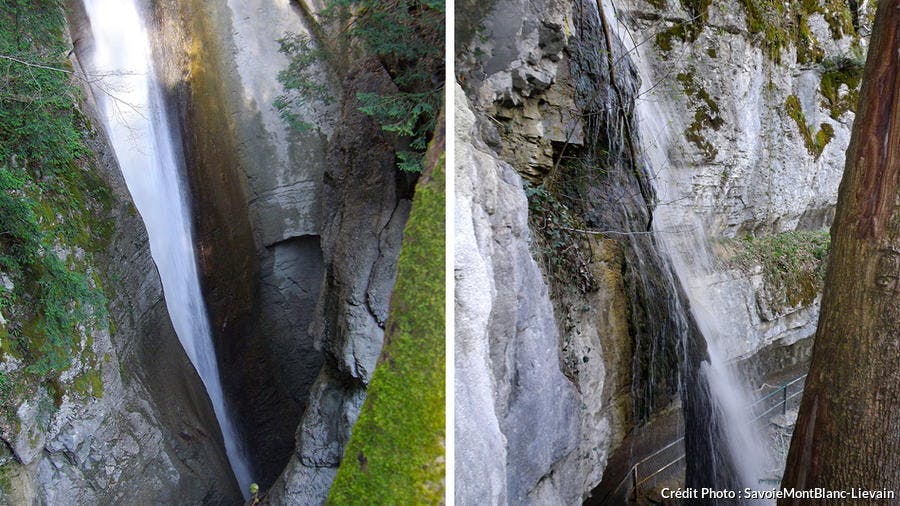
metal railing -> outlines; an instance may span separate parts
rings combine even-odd
[[[676,464],[686,457],[683,446],[684,436],[682,436],[650,454],[631,466],[626,474],[620,481],[617,486],[604,497],[604,503],[610,498],[615,498],[623,486],[630,481],[631,489],[627,495],[636,500],[641,486]],[[754,423],[767,416],[777,408],[781,408],[781,413],[786,415],[788,402],[802,394],[804,382],[807,375],[804,374],[786,383],[747,406],[755,417],[747,423]],[[677,451],[677,456],[667,460],[662,464],[652,464],[662,455]],[[645,469],[650,465],[651,472],[645,476],[640,475],[639,470]]]
[[[803,382],[808,375],[804,374],[788,382],[757,400],[750,405],[750,409],[754,411],[760,408],[765,408],[762,411],[756,413],[756,415],[750,423],[755,422],[767,416],[776,408],[781,407],[783,415],[786,414],[788,402],[803,393]],[[794,392],[790,394],[790,390],[799,383]],[[772,405],[765,409],[768,403]],[[773,398],[776,401],[772,403]]]

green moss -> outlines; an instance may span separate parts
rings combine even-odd
[[[824,58],[825,53],[812,33],[807,20],[804,16],[798,23],[799,27],[796,44],[797,52],[797,62],[802,64],[806,63],[819,62]]]
[[[12,485],[10,475],[13,472],[11,468],[17,464],[11,459],[0,465],[0,499],[7,503],[9,496],[12,492]]]
[[[822,14],[829,25],[833,39],[838,40],[846,36],[857,36],[856,31],[853,25],[852,18],[852,14],[849,8],[849,3],[845,0],[823,0],[817,11]]]
[[[768,57],[780,63],[784,49],[791,45],[797,48],[797,62],[803,64],[822,62],[824,52],[819,42],[811,32],[808,20],[812,14],[820,14],[827,20],[833,39],[839,39],[848,36],[859,39],[852,24],[852,17],[847,3],[842,0],[805,0],[785,2],[778,0],[739,0],[746,15],[748,32],[759,35]]]
[[[430,176],[426,172],[418,184],[410,217],[406,227],[383,349],[358,420],[355,426],[327,501],[331,505],[357,504],[437,504],[443,501],[444,460],[445,350],[444,324],[445,320],[445,207],[443,153]]]
[[[695,41],[708,22],[708,9],[712,0],[680,0],[681,7],[689,14],[688,19],[677,22],[672,26],[656,34],[656,44],[664,51],[670,51],[673,47],[673,40],[677,39],[683,42],[691,42]],[[662,7],[656,7],[661,9],[666,7],[664,2]]]
[[[687,72],[679,73],[676,77],[688,97],[698,104],[695,109],[694,120],[685,131],[685,137],[704,154],[707,160],[714,160],[717,155],[717,151],[714,145],[703,136],[704,129],[718,130],[725,124],[721,116],[719,107],[706,90],[696,82],[694,68],[688,68]]]
[[[837,120],[846,112],[855,110],[858,103],[864,60],[861,55],[844,55],[828,59],[823,62],[823,72],[820,85],[820,92],[824,97],[823,106],[830,110],[830,117]],[[846,95],[841,96],[841,85],[847,88]]]
[[[828,144],[834,136],[834,131],[832,126],[826,123],[822,123],[818,131],[814,133],[811,128],[806,122],[799,99],[796,95],[791,95],[786,99],[785,108],[787,113],[796,122],[800,134],[808,151],[817,161]]]
[[[82,398],[90,396],[97,398],[101,398],[103,394],[102,371],[98,366],[98,370],[89,370],[75,377],[71,386],[71,390]]]
[[[813,146],[817,158],[823,151],[826,146],[834,136],[834,132],[833,128],[830,124],[824,123],[820,125],[820,129],[815,135]]]
[[[16,412],[14,384],[14,380],[5,372],[0,372],[0,417],[2,417],[2,423],[7,424],[13,422],[16,418]]]
[[[43,385],[61,392],[60,373],[80,364],[97,361],[81,347],[82,337],[103,324],[106,317],[106,299],[99,279],[90,274],[96,252],[106,249],[115,224],[108,216],[114,201],[111,192],[93,166],[93,158],[86,142],[92,127],[78,109],[81,93],[71,81],[69,73],[53,69],[71,70],[62,1],[56,0],[12,0],[0,2],[0,53],[34,65],[29,66],[6,59],[0,67],[0,229],[5,232],[0,239],[0,268],[15,286],[0,297],[8,323],[2,343],[3,354],[22,360],[22,367],[6,376],[13,399],[30,394]],[[95,379],[84,378],[89,390],[94,390]]]
[[[818,231],[790,231],[771,235],[749,236],[734,242],[737,250],[731,261],[737,266],[752,271],[755,266],[761,266],[764,280],[772,303],[775,307],[790,308],[811,304],[822,289],[831,237],[826,229]]]

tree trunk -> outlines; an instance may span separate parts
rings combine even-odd
[[[900,499],[900,60],[900,0],[880,1],[862,84],[860,101],[838,199],[836,220],[832,229],[832,250],[813,356],[782,485],[786,488],[805,489],[820,487],[830,490],[891,490],[899,496],[890,501],[876,500],[880,505]],[[798,499],[783,499],[779,504],[799,504]]]

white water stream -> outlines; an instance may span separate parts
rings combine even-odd
[[[763,438],[756,426],[747,422],[753,417],[748,407],[752,396],[727,362],[723,351],[734,348],[733,341],[744,339],[728,328],[729,316],[721,298],[710,282],[713,277],[714,258],[703,221],[693,212],[690,167],[670,161],[670,150],[683,135],[686,125],[665,106],[672,99],[664,94],[671,88],[657,82],[667,77],[658,77],[650,70],[644,49],[653,45],[643,40],[646,34],[633,33],[617,18],[613,0],[603,0],[603,6],[611,29],[619,38],[638,70],[641,80],[640,94],[634,104],[641,141],[641,149],[652,173],[652,181],[659,203],[653,213],[653,228],[657,242],[662,252],[669,257],[689,301],[692,314],[706,341],[710,361],[702,363],[701,372],[708,385],[717,415],[713,418],[720,420],[726,435],[725,449],[736,469],[738,482],[744,487],[759,488],[770,458]]]
[[[96,98],[105,120],[105,126],[129,190],[147,229],[152,254],[162,281],[167,307],[180,342],[205,385],[221,430],[229,462],[243,494],[247,494],[252,477],[247,459],[224,398],[209,322],[199,283],[186,185],[181,173],[182,159],[166,116],[161,89],[154,73],[148,33],[134,0],[84,0],[94,40],[94,47],[89,64]]]

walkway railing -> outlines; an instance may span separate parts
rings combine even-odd
[[[641,486],[677,464],[685,458],[683,435],[632,465],[616,487],[605,496],[604,501],[622,496],[617,495],[623,486],[630,483],[631,489],[626,495],[636,500]],[[804,374],[786,383],[747,406],[754,417],[747,423],[754,423],[769,415],[779,407],[782,414],[786,414],[789,402],[802,394],[804,382],[807,375]]]

